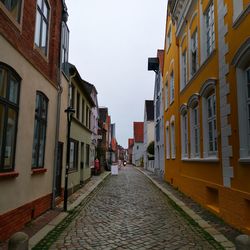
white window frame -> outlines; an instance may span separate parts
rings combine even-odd
[[[172,70],[172,73],[170,75],[170,104],[172,104],[174,100],[174,73]]]
[[[48,54],[48,50],[49,44],[48,40],[49,36],[49,32],[50,8],[49,4],[47,0],[37,0],[36,9],[36,16],[35,35],[35,39],[34,37],[36,47],[40,49],[41,51],[46,57]],[[47,13],[45,13],[45,6],[47,9]],[[40,23],[38,23],[39,17],[40,19]],[[45,43],[45,45],[43,48],[43,43]],[[45,26],[45,31],[44,29]],[[45,41],[44,39],[45,36]]]
[[[181,87],[182,85],[182,90],[187,84],[188,77],[187,72],[187,51],[186,49],[182,52],[181,59],[181,70],[182,82]]]
[[[182,151],[182,159],[187,159],[188,157],[188,114],[186,110],[185,112],[181,114],[181,135]]]
[[[165,88],[165,109],[168,109],[169,103],[168,101],[169,97],[168,86],[168,81],[166,81]]]
[[[202,86],[200,91],[200,95],[202,98],[202,116],[203,136],[203,158],[218,159],[218,150],[217,129],[217,116],[216,89],[216,80],[211,78],[206,81]],[[209,113],[208,106],[210,101],[216,105],[212,105],[210,108],[212,107],[210,114]],[[209,139],[212,144],[212,149],[210,148],[209,147]],[[209,134],[209,124],[212,124],[210,132],[210,137]]]
[[[166,159],[170,159],[170,145],[169,130],[169,122],[166,127]]]
[[[171,122],[170,128],[171,132],[170,130],[171,136],[171,159],[175,159],[176,157],[175,138],[175,123],[173,122]]]
[[[208,58],[210,54],[211,54],[215,47],[215,32],[214,21],[215,23],[214,16],[214,4],[212,1],[211,3],[208,7],[205,13],[204,14],[205,28],[206,46],[206,55]]]
[[[192,77],[197,71],[198,69],[198,33],[197,28],[193,33],[191,37],[191,41],[190,56],[190,63],[191,67],[190,68],[190,73]],[[194,59],[195,57],[195,61]]]
[[[190,132],[191,154],[191,158],[200,158],[200,132],[199,113],[199,105],[197,104],[196,106],[190,109]]]

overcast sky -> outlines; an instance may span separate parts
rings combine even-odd
[[[145,100],[153,99],[154,83],[154,72],[147,72],[147,61],[148,57],[155,57],[158,49],[164,49],[164,43],[167,0],[159,0],[66,0],[69,16],[68,24],[70,31],[70,62],[76,66],[83,79],[95,85],[98,92],[98,98],[99,106],[104,106],[108,107],[111,118],[111,122],[116,124],[116,135],[118,143],[127,149],[127,139],[133,137],[133,121],[143,121],[144,113],[144,104]]]

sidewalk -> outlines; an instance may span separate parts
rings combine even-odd
[[[46,212],[31,222],[26,225],[21,231],[26,233],[29,237],[29,247],[30,249],[36,245],[39,241],[59,224],[68,214],[67,212],[63,212],[63,202],[61,202],[55,210],[50,210]],[[110,173],[106,171],[97,176],[92,176],[90,181],[81,188],[71,195],[68,199],[68,210],[69,212],[77,206],[87,197],[94,191],[96,187],[104,181],[104,179],[110,175]],[[5,243],[0,244],[0,250],[7,250],[8,246],[7,242],[3,242]]]
[[[217,241],[226,249],[235,249],[235,238],[239,235],[243,233],[233,228],[224,222],[219,218],[202,207],[197,203],[179,191],[175,189],[169,184],[161,179],[160,177],[153,173],[142,168],[137,167],[136,169],[141,172],[146,176],[164,193],[182,210],[197,223]]]

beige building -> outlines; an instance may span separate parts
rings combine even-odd
[[[89,180],[91,176],[90,159],[90,151],[92,131],[91,130],[91,110],[95,105],[87,89],[87,85],[85,81],[81,77],[75,66],[70,64],[71,93],[71,105],[75,110],[72,121],[71,125],[70,140],[70,152],[69,173],[68,190],[70,195],[76,190],[84,183]]]
[[[58,2],[45,0],[38,1],[31,5],[27,4],[23,1],[17,0],[11,4],[7,1],[0,1],[0,137],[0,187],[1,191],[0,202],[0,240],[5,240],[12,234],[21,229],[24,225],[50,208],[55,203],[56,197],[61,195],[64,156],[66,148],[62,146],[66,139],[66,116],[62,111],[67,104],[67,78],[60,72],[64,70],[63,63],[67,61],[68,49],[68,39],[61,40],[60,33],[64,33],[64,38],[68,38],[68,29],[66,23],[66,7],[63,0]],[[62,147],[57,147],[59,139]],[[43,22],[37,23],[42,18]],[[60,122],[61,126],[59,131]]]

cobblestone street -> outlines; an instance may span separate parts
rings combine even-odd
[[[50,249],[213,249],[218,248],[217,243],[212,240],[207,238],[203,231],[191,223],[175,209],[169,200],[154,186],[149,181],[143,174],[133,168],[128,166],[119,171],[119,176],[111,176],[105,183],[103,187],[95,196],[82,210],[55,242]]]

